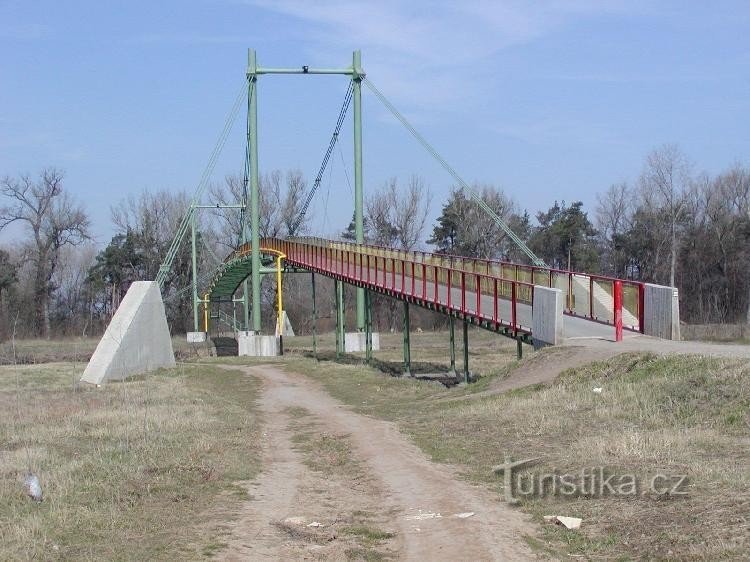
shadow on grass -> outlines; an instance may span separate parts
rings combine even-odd
[[[463,381],[463,372],[451,373],[449,365],[439,363],[411,361],[411,376],[418,380],[439,382],[447,387],[454,386]],[[367,365],[365,359],[359,355],[343,354],[337,358],[334,351],[322,351],[317,353],[317,360],[323,362],[332,362],[349,365]],[[369,362],[369,366],[385,374],[396,377],[404,377],[404,364],[401,362],[381,360],[373,357]],[[315,353],[306,350],[299,352],[305,358],[316,359]]]

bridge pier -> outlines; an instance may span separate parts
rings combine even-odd
[[[341,355],[345,352],[344,315],[343,304],[343,283],[337,279],[334,283],[336,318],[336,358],[340,359]]]
[[[404,363],[404,371],[403,376],[411,376],[411,365],[410,342],[410,324],[409,303],[404,300],[403,307],[403,341]]]
[[[464,380],[465,384],[470,382],[469,362],[468,341],[468,321],[464,318],[463,325],[463,358]]]
[[[455,320],[452,314],[449,318],[449,338],[450,360],[450,375],[457,376],[456,366],[455,343]]]
[[[312,308],[312,338],[313,354],[316,360],[318,360],[317,345],[317,319],[316,300],[316,296],[315,273],[311,271],[311,286]]]
[[[369,290],[365,290],[365,360],[368,365],[371,363],[373,349],[372,348],[372,311],[371,294]]]

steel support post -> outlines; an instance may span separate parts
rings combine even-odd
[[[369,290],[366,290],[365,295],[365,315],[366,313],[365,330],[366,349],[365,358],[366,364],[370,365],[372,357],[372,301],[371,303],[372,295]]]
[[[338,297],[339,293],[339,281],[334,279],[334,294],[335,316],[335,338],[336,358],[339,359],[341,354],[341,350],[342,344],[340,337],[340,328],[339,301]]]
[[[257,129],[257,67],[256,54],[254,50],[248,49],[248,67],[247,71],[249,100],[248,107],[248,140],[249,176],[251,192],[250,197],[251,239],[252,253],[251,257],[252,277],[251,287],[252,295],[252,330],[259,334],[261,328],[261,295],[259,229],[260,225],[259,206],[258,138]]]
[[[451,375],[456,376],[456,366],[455,343],[455,320],[453,316],[449,316],[449,337],[450,359],[450,371]]]
[[[316,293],[315,276],[314,272],[311,272],[311,279],[312,313],[312,339],[313,353],[316,360],[318,359],[317,346],[317,321],[316,298]]]
[[[337,359],[341,357],[345,350],[345,339],[343,292],[343,281],[336,280],[334,284],[335,291],[336,313],[336,349]]]
[[[410,324],[409,303],[404,300],[403,311],[403,337],[404,359],[404,376],[411,376],[411,367],[410,344]]]
[[[355,241],[359,244],[364,244],[363,191],[362,148],[362,118],[361,95],[361,83],[364,76],[361,66],[361,52],[358,50],[353,52],[352,73],[353,88],[354,158],[355,194]],[[363,288],[356,288],[356,327],[359,332],[363,331],[365,327],[365,297]]]
[[[464,382],[468,383],[470,382],[469,365],[468,337],[468,321],[464,319],[463,324],[463,353]]]
[[[517,359],[522,359],[523,355],[522,340],[520,336],[516,336],[517,346]]]
[[[196,237],[196,209],[191,207],[191,250],[192,272],[192,277],[191,281],[192,287],[193,312],[194,326],[194,332],[199,332],[199,308],[197,282],[197,260]]]
[[[250,331],[250,316],[249,314],[250,308],[249,289],[250,285],[246,278],[243,282],[243,296],[241,300],[243,305],[243,327],[245,331]]]

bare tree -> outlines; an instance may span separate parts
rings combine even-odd
[[[5,177],[0,184],[0,190],[7,204],[0,208],[0,230],[15,222],[21,222],[30,232],[32,236],[28,258],[34,264],[34,294],[36,305],[35,318],[40,334],[44,337],[50,337],[50,321],[49,310],[50,296],[54,288],[52,280],[60,259],[61,250],[67,246],[76,246],[89,238],[90,221],[82,206],[74,202],[67,193],[63,191],[63,173],[53,168],[47,168],[40,173],[39,178],[35,181],[28,175],[23,175],[18,178]]]
[[[645,166],[640,178],[641,194],[643,202],[647,208],[660,210],[665,220],[666,234],[670,251],[670,267],[669,282],[671,286],[675,286],[675,275],[680,238],[679,226],[684,214],[686,202],[686,196],[690,186],[690,166],[687,158],[677,146],[672,144],[668,144],[651,152],[647,157]]]
[[[399,188],[397,179],[393,178],[386,183],[382,190],[368,199],[366,206],[367,218],[373,240],[376,244],[395,246],[401,249],[408,250],[416,248],[422,238],[430,206],[431,198],[429,190],[420,176],[412,175],[409,180],[407,187],[403,190]]]
[[[371,243],[407,250],[412,250],[418,247],[422,239],[431,199],[430,193],[422,178],[412,174],[405,189],[401,189],[395,177],[386,182],[382,189],[367,199],[365,221],[368,228]],[[376,308],[385,316],[390,329],[394,329],[397,316],[397,300],[376,296],[375,301]]]
[[[259,179],[259,201],[260,221],[259,236],[264,237],[286,237],[290,235],[293,226],[302,209],[307,183],[301,170],[290,170],[284,175],[281,171],[275,170],[269,173],[261,175]],[[215,214],[219,222],[218,229],[221,244],[233,250],[241,240],[243,231],[242,216],[238,209],[218,209]],[[224,204],[238,204],[243,202],[244,181],[240,176],[228,175],[225,179],[224,185],[215,185],[210,188],[211,203]],[[306,216],[298,230],[304,230],[307,220]],[[249,221],[249,216],[245,220]]]
[[[626,182],[611,185],[605,193],[597,194],[596,225],[601,244],[603,248],[602,258],[604,270],[617,275],[624,275],[626,265],[618,247],[621,238],[632,226],[635,207],[635,195]]]

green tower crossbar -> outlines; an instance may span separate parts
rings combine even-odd
[[[259,206],[258,179],[257,85],[258,76],[269,74],[309,74],[342,75],[350,77],[352,81],[353,116],[355,195],[355,238],[357,243],[364,244],[363,209],[362,139],[361,100],[361,83],[366,78],[361,66],[361,51],[354,51],[351,66],[346,68],[313,68],[306,66],[295,68],[283,68],[263,67],[258,65],[255,51],[249,48],[248,53],[247,79],[251,93],[248,106],[247,157],[249,164],[250,202],[250,224],[252,263],[251,299],[253,312],[252,323],[252,330],[259,332],[261,328],[260,291]],[[364,289],[356,288],[356,325],[358,331],[365,331],[365,312]]]

